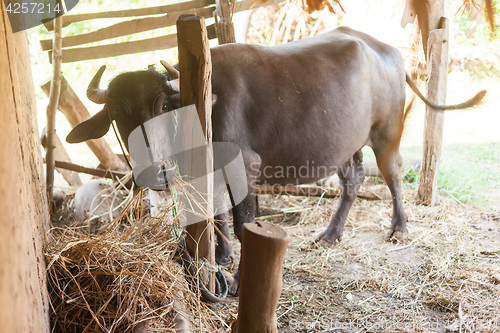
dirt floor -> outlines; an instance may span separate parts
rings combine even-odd
[[[282,215],[270,218],[258,217],[284,227],[290,235],[291,239],[284,266],[284,286],[278,309],[279,332],[500,332],[500,212],[482,211],[446,200],[433,207],[415,205],[415,191],[407,191],[405,205],[409,218],[409,240],[400,244],[388,243],[385,238],[391,220],[392,206],[391,201],[369,201],[357,199],[348,218],[342,243],[330,249],[311,247],[311,243],[326,226],[338,200],[313,198],[260,196],[260,203],[263,215]],[[237,299],[231,297],[219,310],[228,321],[237,310]],[[239,253],[239,245],[235,241],[234,245]],[[229,331],[222,327],[220,331]]]
[[[406,189],[404,193],[410,238],[401,244],[385,241],[392,214],[392,202],[383,200],[369,201],[357,198],[349,215],[342,241],[338,245],[328,249],[311,246],[315,238],[327,225],[339,199],[259,195],[260,215],[257,220],[271,222],[284,228],[291,237],[284,264],[282,293],[277,310],[279,332],[500,332],[500,211],[476,209],[443,197],[437,206],[416,206],[416,190]],[[155,314],[168,327],[171,323],[172,281],[183,281],[181,268],[168,268],[172,261],[171,248],[177,243],[171,219],[134,220],[135,211],[147,208],[141,199],[133,204],[127,204],[128,219],[106,224],[74,224],[72,209],[72,196],[68,196],[58,218],[53,222],[52,241],[46,254],[51,284],[51,304],[64,324],[73,316],[81,322],[79,327],[122,327],[124,332],[132,332],[136,324]],[[230,326],[237,316],[238,299],[230,296],[222,303],[213,308],[200,304],[196,292],[188,291],[185,286],[183,293],[191,312],[196,332],[230,332]],[[235,253],[239,258],[240,248],[238,241],[233,239]],[[93,319],[105,316],[108,321],[96,325]],[[93,309],[95,316],[88,315],[89,305]],[[77,332],[66,327],[65,332]],[[368,179],[365,184],[378,182]]]

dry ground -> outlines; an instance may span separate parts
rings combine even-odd
[[[405,205],[409,218],[408,226],[410,237],[406,242],[397,244],[385,241],[385,236],[391,221],[392,205],[391,201],[369,201],[357,199],[349,215],[342,243],[329,249],[311,247],[311,243],[326,226],[337,204],[337,199],[328,199],[280,196],[260,196],[261,215],[256,219],[269,221],[283,227],[291,235],[283,272],[283,290],[277,311],[280,332],[500,332],[500,212],[484,211],[445,199],[438,205],[430,207],[415,205],[415,190],[405,190]],[[171,220],[134,220],[137,209],[126,210],[127,220],[102,226],[99,230],[90,231],[88,226],[77,227],[60,222],[71,221],[71,199],[68,199],[65,211],[53,232],[47,255],[51,285],[51,304],[65,324],[71,318],[78,318],[82,326],[97,327],[92,318],[108,318],[98,326],[128,328],[123,332],[128,332],[146,316],[159,316],[169,326],[171,316],[172,280],[182,281],[179,268],[170,268],[172,257],[169,248],[177,242],[173,234]],[[197,332],[230,332],[230,326],[237,316],[238,299],[229,296],[225,302],[212,309],[197,303],[196,295],[184,289],[185,302],[189,305]],[[235,252],[239,255],[239,243],[234,239]],[[143,211],[144,205],[136,202],[139,211]],[[89,305],[97,315],[88,314]],[[75,332],[67,326],[65,332]]]
[[[278,197],[260,196],[263,213],[269,215],[284,214],[267,220],[284,227],[292,237],[284,265],[284,286],[278,309],[279,332],[500,332],[500,213],[485,212],[446,200],[433,207],[418,206],[414,202],[415,192],[407,192],[405,205],[409,218],[410,239],[401,245],[384,241],[390,223],[392,211],[392,202],[356,200],[349,216],[342,243],[330,249],[315,249],[310,246],[312,239],[325,228],[337,202],[318,198]],[[234,314],[238,301],[231,297],[222,308]]]

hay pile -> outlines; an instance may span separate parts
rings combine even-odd
[[[280,332],[357,331],[391,332],[500,332],[500,213],[471,208],[451,199],[443,199],[440,205],[431,207],[416,205],[416,190],[407,189],[405,195],[410,239],[402,244],[387,243],[385,236],[391,223],[392,201],[374,201],[356,200],[348,218],[343,239],[338,246],[328,249],[311,247],[311,242],[327,225],[338,200],[284,196],[260,196],[259,204],[264,215],[256,218],[280,225],[290,234],[291,240],[285,260],[283,292],[278,307],[278,321]],[[237,312],[237,298],[231,298],[212,309],[199,302],[199,293],[192,291],[186,286],[181,268],[173,262],[179,231],[171,219],[165,217],[156,219],[144,217],[142,192],[137,192],[120,217],[90,233],[87,227],[53,228],[53,240],[47,248],[48,275],[51,307],[51,316],[54,332],[132,332],[143,323],[150,323],[149,332],[173,332],[175,312],[174,305],[176,300],[186,305],[195,332],[228,332]],[[235,254],[239,254],[239,243],[234,239]]]
[[[174,323],[184,318],[191,321],[190,325],[210,331],[216,331],[214,321],[222,325],[216,314],[199,301],[199,295],[188,288],[185,282],[182,267],[174,262],[180,229],[165,215],[161,218],[144,217],[142,190],[137,190],[125,209],[117,219],[100,227],[95,233],[89,233],[88,228],[84,226],[76,227],[55,228],[51,230],[52,241],[48,245],[46,251],[48,282],[53,332],[139,332],[138,327],[148,325],[148,332],[173,332]],[[183,309],[182,304],[187,304],[189,309]],[[176,304],[181,306],[176,309]]]

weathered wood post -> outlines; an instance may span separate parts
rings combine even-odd
[[[232,21],[233,7],[233,3],[228,0],[216,0],[216,9],[214,12],[214,17],[216,22],[215,26],[218,39],[220,45],[228,43],[235,43],[235,38],[234,25]]]
[[[247,223],[243,225],[242,237],[239,290],[239,298],[238,317],[232,327],[232,333],[278,333],[276,310],[282,289],[282,272],[283,262],[289,240],[287,233],[284,229],[266,222],[258,222],[256,223]]]
[[[0,323],[2,332],[35,332],[46,333],[50,332],[45,267],[43,248],[49,219],[45,185],[36,117],[35,99],[32,78],[29,50],[25,31],[13,33],[6,10],[6,5],[14,6],[19,1],[9,0],[0,2],[0,213]]]
[[[177,31],[179,55],[180,89],[181,106],[195,104],[209,150],[208,159],[206,166],[207,170],[206,197],[208,201],[207,212],[213,212],[213,162],[211,154],[212,134],[211,113],[212,115],[211,59],[208,36],[204,18],[199,16],[189,15],[181,15],[177,21]],[[215,243],[213,221],[213,216],[208,216],[208,220],[193,224],[187,226],[187,249],[193,258],[206,258],[211,265],[215,265]],[[215,274],[211,273],[208,288],[212,294],[215,290]]]
[[[429,100],[437,104],[445,104],[449,61],[448,54],[448,43],[449,37],[447,19],[443,17],[444,13],[444,0],[436,0],[431,3],[429,15],[429,31],[428,36],[424,34],[424,29],[421,29],[422,33],[422,39],[425,40],[427,66],[429,75],[427,85],[427,95]],[[434,204],[436,199],[440,157],[441,153],[444,122],[444,112],[435,110],[428,106],[426,107],[423,150],[423,156],[418,193],[418,199],[420,203],[428,205]]]
[[[61,161],[70,163],[72,162],[68,154],[59,138],[56,133],[54,133],[53,142],[53,146],[54,164],[57,161]],[[56,165],[56,170],[60,173],[70,186],[78,187],[83,185],[78,173],[74,171],[58,168]],[[47,150],[47,132],[46,127],[42,133],[41,142],[42,146]]]

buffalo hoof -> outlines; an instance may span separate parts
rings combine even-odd
[[[386,238],[387,241],[397,243],[406,241],[408,238],[408,231],[406,230],[390,230]]]
[[[217,255],[217,252],[216,255],[215,259],[217,264],[221,266],[226,268],[230,267],[233,263],[235,258],[233,254],[227,255]]]
[[[239,267],[236,273],[235,273],[231,282],[232,283],[227,283],[229,284],[228,293],[233,296],[237,297],[239,294],[239,274],[240,272]]]
[[[335,241],[334,243],[331,243],[321,239],[316,239],[311,245],[311,247],[316,249],[325,248],[329,248],[334,246],[336,245]]]
[[[311,245],[314,248],[329,248],[336,245],[341,240],[342,236],[340,235],[333,235],[329,236],[324,232],[323,231]]]
[[[238,279],[234,278],[228,289],[228,293],[231,295],[235,297],[238,297],[239,293],[239,283]]]

